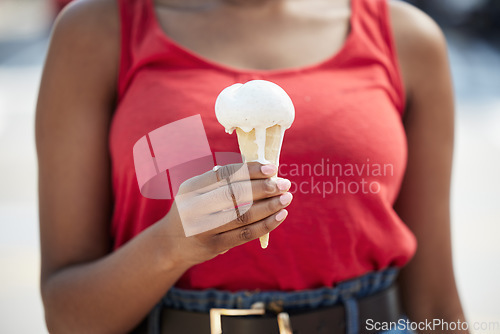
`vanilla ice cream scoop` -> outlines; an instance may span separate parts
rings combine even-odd
[[[215,113],[220,124],[225,128],[226,132],[231,133],[236,130],[240,150],[246,162],[253,161],[258,161],[264,164],[272,163],[278,166],[280,154],[284,133],[293,123],[295,116],[294,106],[289,96],[281,87],[271,82],[263,80],[253,80],[244,84],[238,83],[225,88],[219,95],[215,104]],[[269,234],[260,238],[262,249],[268,246]]]
[[[278,85],[268,81],[262,80],[253,80],[244,84],[238,83],[225,88],[219,95],[216,101],[215,108],[216,116],[220,124],[223,125],[228,133],[232,133],[233,129],[240,128],[246,132],[259,128],[268,128],[279,124],[283,129],[288,129],[294,121],[295,113],[294,107],[290,98],[284,90]]]

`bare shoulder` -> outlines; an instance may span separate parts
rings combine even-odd
[[[79,33],[81,37],[92,37],[99,39],[119,36],[119,24],[118,6],[116,0],[78,0],[71,3],[64,8],[58,16],[55,23],[55,31],[66,34]]]
[[[446,42],[443,32],[433,19],[423,12],[412,5],[399,1],[391,0],[389,4],[391,19],[396,46],[403,74],[403,76],[409,95],[411,95],[413,89],[424,80],[427,75],[440,68],[448,65]]]
[[[113,0],[79,0],[67,5],[55,20],[48,57],[50,61],[55,59],[59,61],[67,62],[69,66],[85,68],[95,70],[102,70],[101,74],[109,78],[109,84],[115,84],[119,60],[120,42],[120,24],[117,1]]]

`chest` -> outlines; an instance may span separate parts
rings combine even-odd
[[[222,9],[202,11],[192,11],[172,10],[167,7],[157,6],[155,10],[157,20],[164,33],[179,44],[206,59],[240,69],[274,69],[299,67],[317,63],[332,56],[341,48],[350,30],[350,12],[348,1],[329,2],[336,5],[318,5],[316,1],[311,1],[309,6],[299,5],[302,1],[295,1],[287,8],[267,12],[263,9],[247,9],[243,11]]]

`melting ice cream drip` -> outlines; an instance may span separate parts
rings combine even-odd
[[[257,146],[257,151],[258,161],[263,164],[266,164],[270,162],[266,160],[265,155],[266,135],[266,128],[256,128],[255,131],[255,143]]]

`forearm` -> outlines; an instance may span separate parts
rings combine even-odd
[[[448,306],[436,306],[427,308],[416,305],[412,310],[408,310],[407,314],[409,321],[417,324],[421,327],[416,327],[419,334],[469,334],[468,325],[465,324],[466,320],[460,305],[460,300],[448,301]]]
[[[416,317],[409,317],[410,321],[419,324],[417,331],[420,334],[469,334],[468,325],[462,312],[458,311],[454,313],[447,310],[436,310],[434,311],[430,311],[427,316]]]
[[[161,226],[157,224],[149,228],[120,249],[96,261],[64,268],[49,276],[42,284],[42,294],[46,312],[46,319],[48,328],[51,333],[121,333],[128,332],[145,317],[148,312],[189,267],[169,258],[169,248],[166,244],[167,240],[162,237]]]

